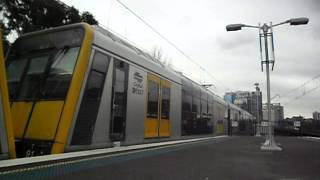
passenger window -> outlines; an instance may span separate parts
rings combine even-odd
[[[84,98],[94,100],[99,100],[101,96],[103,88],[104,82],[104,76],[106,76],[102,73],[97,72],[95,71],[91,71],[90,76],[88,80],[88,82],[86,92]]]
[[[159,86],[156,82],[149,80],[148,83],[148,102],[147,113],[147,117],[152,118],[157,118],[158,116],[158,102],[159,90]]]
[[[163,119],[169,119],[170,111],[170,88],[166,87],[162,87],[162,105],[161,110],[162,108],[161,117]]]
[[[110,57],[99,52],[95,52],[93,63],[87,81],[86,86],[83,97],[81,103],[78,115],[75,126],[74,134],[73,135],[71,144],[76,145],[84,145],[91,144],[92,137],[99,108],[105,80],[108,68]]]
[[[104,54],[100,53],[96,53],[94,59],[93,66],[92,64],[92,69],[103,73],[106,73],[108,64],[109,64],[109,61],[104,60],[106,59],[106,56]]]

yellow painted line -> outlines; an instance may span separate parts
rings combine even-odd
[[[8,146],[9,154],[11,158],[15,158],[16,157],[14,139],[14,135],[12,121],[11,113],[10,109],[9,98],[6,75],[4,58],[2,40],[2,33],[0,28],[0,90],[3,98],[2,99],[3,108],[4,112],[5,124],[7,135]]]
[[[77,61],[73,76],[65,103],[65,104],[57,131],[54,144],[53,145],[51,153],[55,154],[58,153],[63,153],[66,145],[67,139],[72,122],[77,103],[80,95],[80,92],[87,68],[91,52],[91,48],[94,34],[93,35],[93,30],[90,25],[85,23],[81,23],[84,29],[85,33],[83,41]]]

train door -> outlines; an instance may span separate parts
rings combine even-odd
[[[116,141],[124,140],[125,136],[126,118],[127,100],[128,78],[128,73],[129,65],[126,63],[122,61],[115,59],[114,58],[113,77],[112,93],[111,108],[112,108],[111,113],[110,137],[111,140]]]
[[[170,87],[171,85],[169,81],[163,80],[158,77],[154,75],[148,74],[148,85],[147,108],[147,112],[145,122],[145,138],[170,137]]]

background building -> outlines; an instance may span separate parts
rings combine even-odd
[[[236,93],[232,92],[227,92],[224,96],[224,100],[233,104],[234,104],[235,96],[236,98]]]
[[[283,105],[282,107],[280,103],[272,103],[271,106],[271,121],[274,122],[278,122],[284,120],[284,110]],[[263,104],[263,108],[262,106],[263,112],[263,120],[267,121],[268,119],[268,113],[267,104]]]
[[[225,100],[234,104],[250,113],[258,119],[258,115],[259,115],[259,119],[262,120],[262,93],[259,88],[258,86],[256,89],[257,90],[252,92],[248,91],[244,91],[228,92],[224,95],[224,100]]]
[[[313,119],[316,120],[320,120],[320,113],[316,111],[314,112],[313,113]]]

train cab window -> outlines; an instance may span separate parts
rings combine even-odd
[[[148,104],[147,113],[147,117],[152,118],[157,118],[158,116],[158,104],[159,88],[159,84],[156,83],[156,82],[149,80],[148,83]]]
[[[170,88],[166,87],[162,87],[162,99],[161,114],[161,118],[164,119],[169,119],[170,111]]]
[[[9,89],[10,89],[9,93],[11,100],[16,93],[17,93],[17,89],[24,70],[26,65],[27,65],[27,60],[25,59],[19,59],[12,61],[8,64],[7,69],[7,74]]]
[[[66,97],[67,93],[72,77],[78,54],[80,48],[79,47],[75,47],[73,48],[64,48],[59,52],[55,58],[54,62],[51,65],[49,74],[46,80],[46,82],[43,88],[42,97],[42,99],[63,99]]]
[[[39,34],[37,33],[19,38],[15,42],[11,47],[6,63],[10,99],[13,100],[48,99],[65,99],[67,92],[69,88],[73,71],[78,55],[84,34],[83,28],[72,29],[43,33]]]
[[[40,85],[43,80],[44,76],[44,73],[46,70],[49,58],[48,55],[42,55],[44,56],[40,56],[32,58],[31,57],[29,65],[27,68],[26,74],[21,84],[19,93],[17,94],[16,95],[15,99],[33,99],[37,96],[40,89]]]

